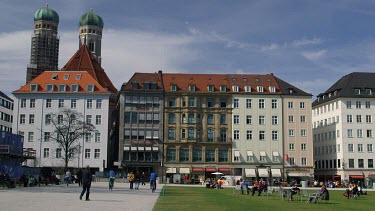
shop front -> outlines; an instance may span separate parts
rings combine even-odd
[[[216,178],[221,176],[217,174],[212,174],[216,172],[217,172],[217,168],[215,167],[209,167],[205,168],[205,179],[211,178],[215,179]]]
[[[199,167],[192,167],[191,179],[192,179],[194,184],[199,184],[199,183],[203,184],[205,179],[205,168]]]
[[[183,184],[190,184],[192,182],[190,178],[190,168],[179,168],[180,178],[180,183]]]

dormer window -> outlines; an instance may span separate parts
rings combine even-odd
[[[66,85],[64,84],[59,84],[58,87],[58,91],[61,92],[65,92],[66,90]]]
[[[143,83],[143,89],[146,90],[150,89],[150,84],[148,83]]]
[[[366,95],[372,95],[372,90],[370,89],[366,89]]]
[[[330,93],[329,93],[328,96],[330,99],[332,94]]]
[[[337,91],[334,91],[334,96],[338,95],[337,94]]]
[[[320,101],[320,97],[319,96],[317,100],[318,100],[319,103]]]
[[[213,85],[209,85],[208,88],[209,93],[210,92],[214,92],[214,86]]]
[[[232,78],[232,81],[235,82],[237,81],[237,78]]]
[[[293,94],[294,92],[295,91],[291,88],[289,88],[288,91],[289,94]],[[323,95],[323,97],[324,97],[324,96]]]
[[[237,86],[233,86],[232,88],[233,92],[239,92],[239,87]]]
[[[247,78],[242,78],[243,83],[244,82],[247,82],[248,81]]]
[[[153,82],[151,84],[151,88],[152,90],[156,90],[157,88],[157,83]]]
[[[221,93],[222,92],[226,92],[226,86],[225,85],[221,85],[220,88]]]
[[[172,84],[171,87],[171,91],[177,91],[177,85],[176,84]]]
[[[361,95],[361,90],[359,89],[355,89],[355,94],[357,95]]]
[[[64,76],[64,80],[68,80],[70,76],[69,74],[65,74]]]
[[[49,92],[53,92],[54,90],[54,85],[52,84],[47,84],[46,87],[46,91]]]
[[[263,92],[264,90],[263,91],[263,86],[257,86],[257,92]]]
[[[77,74],[76,76],[76,80],[80,80],[82,75],[81,74]]]
[[[139,87],[138,82],[134,81],[132,84],[132,89],[135,90],[133,89],[138,89]]]
[[[78,85],[76,84],[72,84],[71,87],[71,92],[78,92]]]
[[[195,85],[189,85],[189,90],[192,92],[196,91],[195,88],[196,88]]]
[[[30,84],[30,90],[31,92],[35,92],[38,91],[38,84]]]
[[[245,86],[245,92],[251,92],[251,86]]]
[[[275,86],[270,86],[269,89],[271,93],[275,93],[276,91],[276,90]]]
[[[89,92],[93,92],[94,90],[94,85],[92,84],[88,84],[87,87],[87,91]]]
[[[254,78],[255,82],[259,82],[259,78],[255,78],[255,80]]]
[[[58,75],[57,74],[53,74],[52,76],[52,80],[57,80],[58,79]]]

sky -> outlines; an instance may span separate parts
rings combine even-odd
[[[63,67],[79,48],[78,23],[80,16],[92,9],[97,14],[103,18],[104,24],[102,43],[102,66],[115,86],[119,90],[122,83],[127,82],[135,72],[155,72],[159,70],[176,73],[255,74],[264,74],[271,73],[280,78],[315,96],[323,92],[344,75],[354,72],[375,72],[375,0],[203,0],[54,0],[45,1],[37,0],[0,0],[0,90],[9,95],[25,84],[27,66],[30,62],[31,40],[34,13],[48,3],[50,8],[56,11],[60,18],[58,33],[60,37],[59,68]]]

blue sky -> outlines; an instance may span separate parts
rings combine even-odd
[[[117,89],[136,72],[155,72],[159,70],[166,72],[207,73],[236,73],[259,74],[273,73],[280,78],[310,93],[316,95],[324,91],[341,77],[351,72],[374,72],[375,62],[375,1],[327,0],[207,0],[139,0],[135,1],[121,0],[48,0],[49,7],[55,10],[60,16],[59,30],[60,42],[59,68],[63,66],[78,48],[78,18],[91,8],[104,19],[104,27],[102,45],[102,65]],[[8,94],[17,89],[25,83],[27,65],[30,59],[30,45],[33,28],[33,16],[36,10],[45,6],[46,1],[34,0],[1,0],[0,5],[0,18],[2,22],[0,29],[0,90]]]

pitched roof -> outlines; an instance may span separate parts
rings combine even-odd
[[[102,87],[107,88],[110,92],[114,93],[118,91],[117,90],[114,86],[111,81],[108,77],[104,70],[100,65],[95,57],[88,48],[87,45],[83,44],[80,48],[66,64],[61,70],[64,71],[85,71],[89,73],[93,78],[99,82]]]
[[[5,94],[1,91],[0,92],[0,97],[2,97],[12,102],[13,102],[13,99],[12,99]]]
[[[275,77],[276,81],[278,84],[281,90],[281,91],[284,95],[299,96],[312,96],[312,94],[310,94],[296,87],[281,79],[277,77]]]
[[[88,72],[80,71],[45,71],[19,89],[13,92],[14,93],[36,92],[41,93],[68,93],[66,92],[72,93],[106,93],[110,94],[110,92],[101,86],[96,79],[92,77]],[[89,92],[87,89],[87,85],[92,84],[94,85],[94,92]],[[66,90],[63,92],[58,90],[58,85],[66,85]],[[73,84],[77,84],[78,88],[77,92],[72,92],[71,88]],[[38,86],[36,91],[31,91],[31,84],[37,84]],[[47,91],[47,85],[53,85],[53,91]]]
[[[134,75],[130,78],[128,82],[122,86],[121,91],[131,90],[132,91],[138,90],[139,91],[149,91],[153,92],[154,91],[159,92],[163,90],[162,79],[160,76],[161,73],[134,73]],[[150,89],[150,87],[143,87],[147,84],[151,84],[153,83],[157,84],[156,85],[155,89]],[[138,86],[137,88],[133,87],[134,82],[135,84],[136,82]]]
[[[313,102],[313,106],[315,106],[341,97],[356,98],[375,98],[375,94],[373,94],[375,90],[375,73],[367,72],[354,72],[344,76],[323,93],[319,94],[317,99]],[[360,95],[357,95],[355,91],[357,89],[359,89],[361,93]],[[366,94],[366,90],[371,90],[371,95]]]

